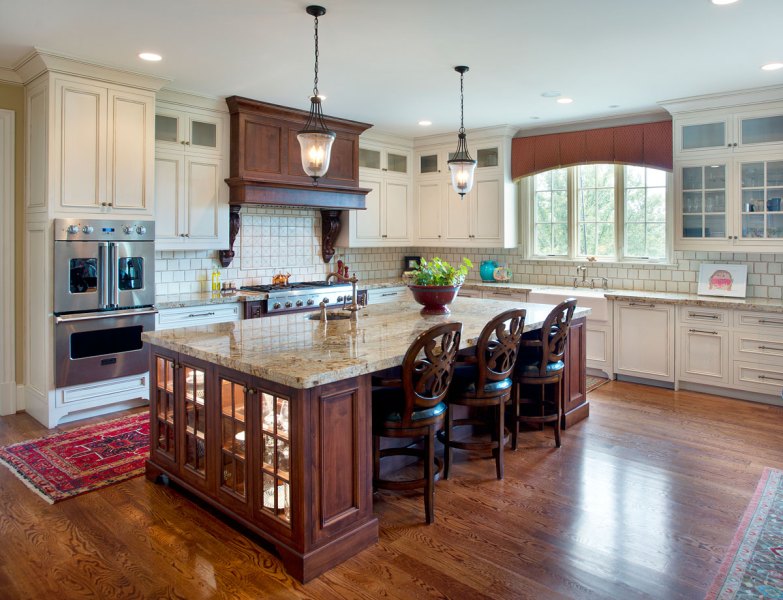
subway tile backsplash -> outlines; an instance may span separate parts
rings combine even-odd
[[[233,281],[237,286],[271,282],[272,276],[278,272],[291,273],[291,281],[322,280],[332,268],[321,260],[321,217],[319,211],[279,208],[243,207],[241,231],[234,247],[236,255],[231,266],[226,269],[220,268],[221,282]],[[699,267],[702,262],[748,264],[747,297],[783,298],[783,253],[770,254],[749,253],[676,251],[671,265],[646,265],[604,262],[588,264],[587,278],[607,278],[610,289],[696,293]],[[399,277],[402,270],[404,256],[440,257],[455,265],[466,255],[476,266],[469,274],[468,280],[480,280],[478,266],[482,260],[493,259],[513,270],[513,282],[570,286],[576,273],[576,264],[570,261],[526,260],[517,249],[410,248],[338,248],[333,263],[341,257],[361,280]],[[162,251],[156,253],[156,292],[160,295],[209,291],[211,283],[211,271],[219,265],[217,251]]]

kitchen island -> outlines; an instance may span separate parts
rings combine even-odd
[[[487,322],[498,313],[521,306],[514,302],[459,298],[451,305],[452,315],[423,317],[418,304],[408,303],[371,306],[360,312],[357,320],[310,320],[309,315],[295,314],[246,321],[143,333],[143,340],[151,345],[150,446],[147,475],[151,480],[167,477],[275,545],[290,575],[306,582],[378,540],[378,523],[372,511],[371,432],[371,373],[400,365],[409,346],[420,333],[441,322],[463,322],[462,347],[471,345]],[[584,337],[580,335],[588,309],[578,309],[574,316],[567,369],[575,395],[566,393],[564,401],[572,423],[588,414],[584,395]],[[552,306],[526,303],[525,331],[539,330]]]

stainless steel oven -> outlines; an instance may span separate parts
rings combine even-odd
[[[148,369],[148,351],[141,340],[141,332],[155,329],[154,295],[154,222],[145,221],[135,222],[97,220],[55,219],[54,273],[55,287],[54,302],[55,324],[55,381],[58,388],[142,373]]]

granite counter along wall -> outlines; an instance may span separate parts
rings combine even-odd
[[[242,211],[242,227],[235,246],[236,257],[229,269],[221,269],[221,281],[234,281],[237,286],[258,283],[270,283],[272,275],[280,271],[291,273],[293,281],[322,280],[333,265],[325,265],[320,256],[321,213],[316,210],[246,207]],[[596,263],[588,266],[588,277],[607,277],[611,289],[696,293],[699,267],[702,262],[748,264],[748,297],[783,298],[783,252],[774,254],[678,251],[674,253],[673,265],[646,265],[615,263]],[[400,276],[404,256],[440,257],[456,265],[466,255],[476,267],[469,275],[469,280],[479,280],[478,266],[482,260],[492,259],[508,266],[513,271],[513,281],[545,285],[571,285],[576,274],[576,263],[561,261],[525,260],[517,249],[477,250],[464,250],[453,248],[338,248],[335,258],[342,257],[361,280],[392,278]],[[156,285],[158,294],[189,293],[210,290],[212,270],[218,266],[216,251],[162,251],[157,253]]]

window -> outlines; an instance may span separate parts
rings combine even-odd
[[[531,255],[539,256],[573,258],[594,257],[610,260],[659,260],[667,258],[668,245],[666,219],[669,175],[666,171],[645,167],[608,164],[589,164],[549,170],[529,177],[524,184],[531,200],[532,243]]]

